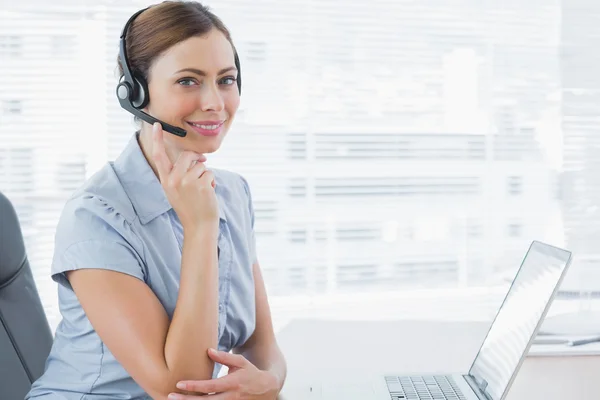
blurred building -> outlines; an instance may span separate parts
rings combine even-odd
[[[20,220],[31,266],[47,312],[51,319],[56,315],[56,289],[48,274],[53,251],[55,229],[59,214],[67,198],[85,179],[87,154],[83,141],[90,143],[88,127],[94,123],[94,114],[105,112],[97,109],[95,102],[86,98],[86,86],[94,87],[84,71],[95,59],[87,59],[86,27],[81,23],[82,11],[76,7],[56,11],[51,19],[46,17],[48,10],[35,4],[8,7],[3,4],[0,8],[0,188],[14,204]]]
[[[600,248],[597,243],[600,238],[600,76],[598,72],[600,65],[600,56],[597,51],[597,45],[600,38],[600,3],[593,0],[569,0],[562,2],[563,21],[561,35],[562,124],[564,135],[564,168],[562,192],[562,200],[567,246],[575,252],[574,273],[568,283],[571,289],[589,291],[600,293]]]
[[[556,166],[551,162],[552,144],[546,122],[560,115],[560,6],[546,1],[515,2],[467,0],[450,4],[442,0],[349,2],[342,7],[335,0],[241,2],[222,0],[208,2],[230,27],[241,57],[244,82],[241,108],[223,149],[208,159],[211,164],[243,173],[252,184],[260,259],[271,294],[283,295],[485,284],[499,281],[515,270],[531,239],[555,240],[562,232],[556,189]],[[41,1],[0,7],[0,188],[17,201],[37,276],[49,275],[55,219],[69,193],[107,160],[116,157],[134,131],[133,117],[120,108],[115,95],[118,40],[123,24],[140,4],[109,1],[68,3],[62,8]]]

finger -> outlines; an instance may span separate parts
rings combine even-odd
[[[214,361],[226,366],[230,367],[245,368],[249,363],[249,361],[241,355],[237,354],[227,353],[229,352],[218,351],[213,349],[209,349],[208,353],[210,358]],[[206,172],[201,179],[208,173],[211,171]]]
[[[184,177],[182,181],[182,184],[188,184],[199,179],[207,170],[205,164],[201,162],[197,162],[193,167],[188,170]]]
[[[197,163],[202,160],[204,156],[198,153],[191,151],[184,151],[180,153],[178,158],[174,164],[172,169],[171,178],[176,181],[181,181],[191,167],[193,162]]]
[[[225,392],[227,393],[223,393],[212,395],[210,396],[210,400],[235,400],[240,398],[236,392]]]
[[[199,400],[208,398],[204,395],[185,395],[176,393],[172,393],[168,395],[168,400]],[[209,396],[210,400],[235,400],[237,395],[235,392],[225,392],[227,393],[222,393]]]
[[[207,169],[199,178],[200,182],[202,186],[208,187],[209,185],[213,188],[215,187],[214,182],[214,175],[212,171],[208,170]]]
[[[183,381],[177,383],[177,388],[190,392],[203,393],[221,393],[231,391],[237,391],[239,388],[239,376],[231,374],[219,378],[207,380]]]
[[[207,159],[205,155],[201,154],[199,154],[198,159],[193,161],[192,162],[192,167],[195,163],[199,162],[201,162],[203,163],[207,161]]]
[[[207,397],[204,395],[187,395],[176,393],[170,393],[168,397],[168,400],[205,400]]]
[[[163,132],[160,123],[156,122],[153,126],[153,148],[152,157],[155,163],[160,180],[162,181],[166,178],[173,167],[166,153],[164,145]]]

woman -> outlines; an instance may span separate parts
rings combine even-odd
[[[204,154],[218,150],[230,127],[239,104],[237,58],[228,30],[208,9],[196,2],[165,2],[142,11],[126,30],[126,58],[133,73],[146,79],[149,101],[142,110],[166,124],[186,130],[184,138],[163,131],[160,125],[143,122],[119,157],[99,171],[66,203],[57,228],[52,277],[58,284],[60,309],[63,318],[56,331],[55,340],[43,374],[34,384],[26,399],[192,399],[211,392],[214,399],[275,399],[287,375],[284,358],[275,340],[266,293],[255,251],[252,202],[247,182],[237,174],[221,170],[206,170]],[[220,365],[229,366],[229,374],[217,379]]]

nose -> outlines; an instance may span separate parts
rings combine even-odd
[[[202,89],[200,96],[201,109],[204,111],[213,111],[218,112],[222,111],[224,107],[224,103],[222,94],[219,89],[215,84],[204,85],[203,91]]]

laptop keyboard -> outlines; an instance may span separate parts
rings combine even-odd
[[[391,400],[467,400],[461,392],[451,376],[386,376],[385,379],[391,396]]]

